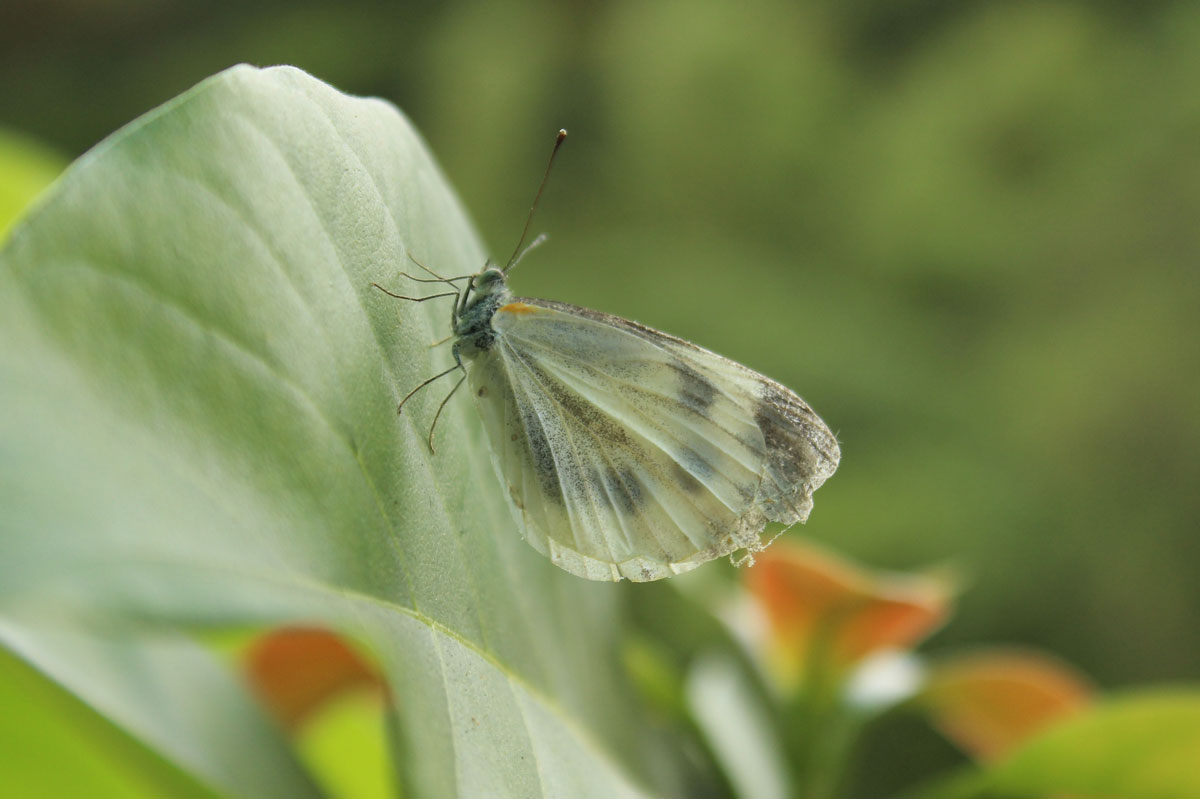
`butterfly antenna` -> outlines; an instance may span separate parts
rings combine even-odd
[[[524,254],[522,247],[528,234],[532,221],[558,151],[566,137],[568,132],[561,128],[556,137],[546,169],[534,199],[518,244],[503,271],[505,275],[520,259]],[[541,242],[536,241],[529,250]]]
[[[529,245],[524,248],[509,265],[505,267],[504,272],[506,273],[513,268],[524,258],[526,254],[533,250],[545,242],[548,237],[544,232],[537,236]]]

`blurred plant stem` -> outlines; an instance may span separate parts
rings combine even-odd
[[[830,614],[818,624],[804,668],[799,690],[791,700],[785,703],[785,715],[793,723],[785,724],[788,759],[794,768],[794,796],[798,799],[834,799],[842,779],[859,725],[857,716],[847,704],[845,697],[846,667],[834,657],[834,645],[838,629],[842,623],[841,614]]]

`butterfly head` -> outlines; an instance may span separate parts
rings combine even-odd
[[[481,297],[490,295],[504,288],[506,276],[503,270],[489,263],[482,271],[475,276],[472,287],[473,291]]]
[[[507,292],[505,271],[489,263],[480,272],[473,276],[461,300],[461,305],[455,316],[464,316],[472,309],[481,304],[495,306],[496,297]],[[484,302],[491,298],[492,302]]]

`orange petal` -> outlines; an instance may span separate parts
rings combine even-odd
[[[771,631],[770,645],[776,665],[793,678],[803,663],[819,646],[834,667],[844,668],[879,650],[911,647],[941,625],[947,615],[950,596],[948,581],[936,577],[872,572],[810,545],[780,543],[756,556],[757,564],[746,571],[747,586],[765,609]]]
[[[1017,745],[1054,722],[1074,714],[1090,703],[1093,691],[1085,677],[1071,667],[1044,654],[1015,651],[990,651],[960,657],[944,662],[931,671],[924,698],[934,724],[955,744],[978,760],[990,761],[1001,757]]]
[[[327,630],[308,628],[284,628],[264,634],[253,643],[243,656],[243,666],[253,690],[287,728],[294,729],[325,702],[343,692],[356,688],[382,689],[382,681],[375,670],[339,637]]]

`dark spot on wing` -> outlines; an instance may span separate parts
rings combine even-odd
[[[771,385],[764,383],[761,387],[759,404],[755,414],[755,421],[763,435],[765,444],[770,451],[785,446],[788,438],[788,420],[783,412],[787,398]]]
[[[761,390],[760,404],[755,413],[755,421],[762,433],[772,467],[777,471],[780,478],[790,484],[798,484],[808,480],[811,464],[811,443],[804,432],[810,423],[800,414],[809,410],[798,397],[770,382],[763,382]]]
[[[682,448],[674,455],[682,468],[695,477],[701,480],[711,478],[714,474],[713,465],[700,454],[691,448]]]
[[[717,391],[716,387],[692,368],[681,362],[677,362],[672,364],[676,371],[678,382],[678,389],[679,397],[686,406],[704,416],[716,399]]]
[[[557,466],[550,444],[537,414],[531,410],[522,412],[522,423],[525,430],[533,463],[543,494],[548,498],[561,504],[563,499]]]
[[[642,505],[644,501],[644,494],[642,485],[632,470],[627,467],[618,470],[609,465],[605,474],[605,485],[609,493],[617,503],[620,509],[628,515],[634,514]]]
[[[586,494],[592,496],[610,510],[613,508],[613,499],[607,491],[600,490],[596,491],[587,491]],[[601,473],[593,466],[589,466],[588,471],[588,479],[590,486],[600,487],[602,483]]]

